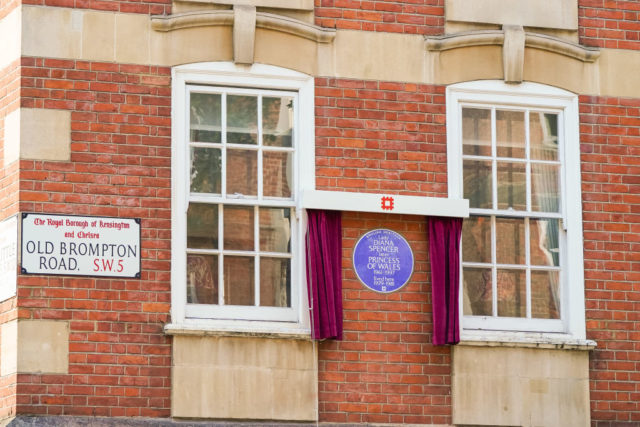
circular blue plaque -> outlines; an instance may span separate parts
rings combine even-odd
[[[353,262],[355,271],[358,278],[367,288],[380,293],[389,293],[399,290],[408,282],[413,272],[414,256],[411,248],[403,236],[391,230],[385,229],[375,229],[364,234],[356,244],[353,254]]]

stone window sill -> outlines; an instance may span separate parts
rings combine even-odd
[[[478,331],[465,331],[461,333],[461,342],[457,345],[466,346],[491,347],[503,347],[526,348],[588,351],[595,349],[597,345],[596,341],[585,339],[578,339],[565,334],[547,334],[522,332],[514,333]]]
[[[165,334],[175,336],[193,336],[197,337],[210,336],[233,337],[255,337],[281,339],[287,339],[310,340],[310,331],[302,329],[284,327],[275,329],[271,328],[227,328],[216,326],[197,324],[166,324],[164,327]]]

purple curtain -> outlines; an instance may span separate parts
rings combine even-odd
[[[308,222],[308,227],[306,239],[307,260],[307,280],[312,332],[312,338],[317,340],[329,338],[342,339],[342,282],[341,278],[342,268],[342,242],[341,211],[307,210]]]
[[[434,217],[428,218],[432,292],[433,334],[432,341],[434,345],[457,344],[459,340],[459,292],[460,270],[460,244],[462,224],[462,218]]]

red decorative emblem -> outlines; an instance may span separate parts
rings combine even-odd
[[[382,197],[381,200],[381,209],[384,210],[389,210],[389,211],[394,209],[394,198],[392,197]]]

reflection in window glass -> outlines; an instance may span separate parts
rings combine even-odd
[[[463,167],[464,191],[464,197],[469,200],[470,207],[477,208],[483,208],[490,209],[492,206],[492,174],[491,161],[463,160]]]
[[[558,161],[558,115],[539,112],[530,112],[530,134],[531,158],[535,160],[543,160]]]
[[[486,242],[491,242],[491,218],[482,216],[471,216],[463,221],[462,242],[462,253],[463,261],[486,263],[491,263],[491,245]]]
[[[232,144],[257,144],[257,131],[258,127],[257,118],[257,106],[258,98],[255,96],[249,96],[227,95],[227,143]]]
[[[559,179],[559,165],[535,164],[531,164],[531,181],[532,187],[531,194],[533,211],[548,212],[560,212],[559,195],[560,186]]]
[[[526,274],[525,270],[497,269],[497,284],[498,316],[505,317],[526,317]]]
[[[462,115],[463,154],[467,155],[486,156],[491,156],[491,112],[489,109],[469,108],[462,108]]]
[[[202,142],[221,143],[221,94],[195,93],[191,93],[190,100],[191,104],[190,111],[190,140],[193,142]]]
[[[293,97],[264,97],[262,101],[262,110],[263,142],[265,146],[284,147],[292,147]]]
[[[227,149],[227,175],[226,180],[227,190],[227,194],[236,195],[257,196],[257,151],[243,150]]]
[[[255,291],[254,282],[255,278],[254,271],[254,257],[231,256],[227,255],[224,258],[224,301],[225,305],[236,305],[253,306],[255,302]]]
[[[525,158],[525,140],[526,138],[524,121],[525,113],[521,111],[510,111],[496,110],[496,135],[497,157]]]
[[[502,218],[498,217],[496,220],[496,260],[498,264],[526,264],[525,220],[522,218]]]
[[[492,273],[490,268],[479,268],[465,267],[463,270],[463,312],[465,315],[492,316]]]
[[[191,249],[218,249],[218,205],[210,204],[190,203],[187,213],[187,247]]]
[[[292,156],[291,152],[265,152],[263,155],[263,192],[265,197],[278,197],[287,198],[291,197]]]
[[[239,250],[252,251],[254,248],[254,207],[236,206],[224,206],[224,249],[233,250]]]
[[[558,219],[530,219],[530,242],[531,264],[541,266],[560,266],[559,256],[560,252],[559,245],[559,228],[560,224]]]
[[[187,303],[194,304],[218,304],[218,257],[215,255],[187,254]]]
[[[291,273],[290,259],[280,258],[262,257],[260,261],[260,306],[285,307],[290,307],[291,303],[290,299]]]
[[[531,294],[532,318],[560,319],[559,286],[559,271],[532,271],[531,276]]]
[[[498,202],[498,209],[517,210],[526,210],[526,163],[504,162],[497,162]]]
[[[221,193],[221,153],[220,149],[214,148],[192,147],[190,151],[191,168],[190,181],[190,191],[194,193]]]
[[[291,250],[291,226],[290,222],[291,210],[286,208],[260,208],[260,250],[267,252],[275,252],[286,253]]]

